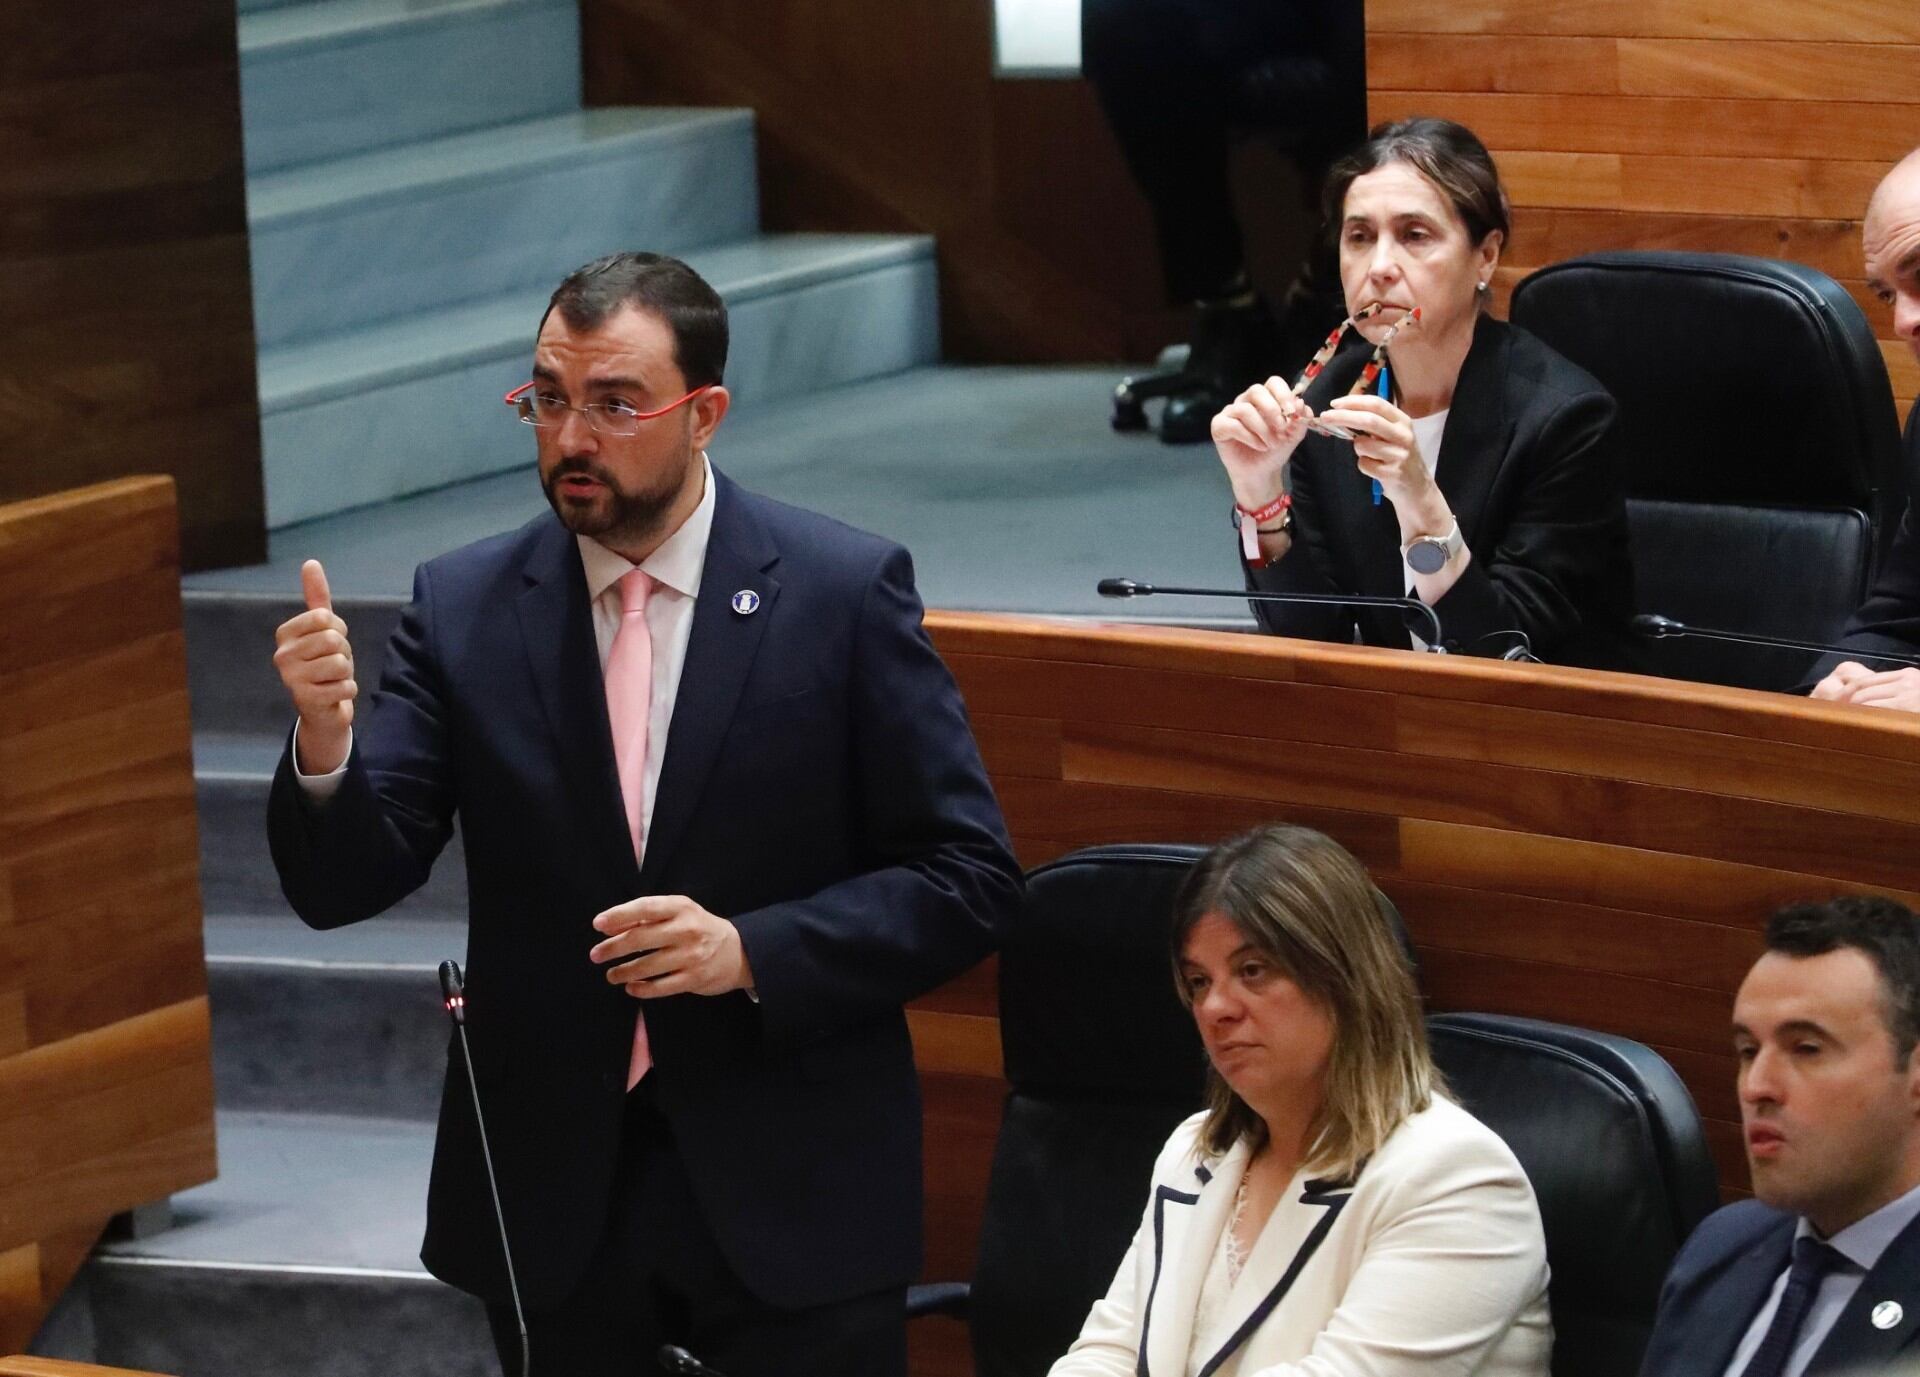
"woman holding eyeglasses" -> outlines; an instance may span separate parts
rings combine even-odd
[[[1489,316],[1490,284],[1510,228],[1507,199],[1491,156],[1473,132],[1451,121],[1423,118],[1379,126],[1362,148],[1333,166],[1324,193],[1352,326],[1368,346],[1387,345],[1376,376],[1365,348],[1334,354],[1299,395],[1278,377],[1249,388],[1212,420],[1212,435],[1231,484],[1249,586],[1279,592],[1419,598],[1438,614],[1449,650],[1499,656],[1515,650],[1566,663],[1619,666],[1633,660],[1625,628],[1633,606],[1621,469],[1613,438],[1614,402],[1597,381],[1531,335]],[[1426,626],[1391,610],[1255,603],[1267,631],[1302,638],[1407,647]]]
[[[1412,971],[1379,895],[1361,866],[1331,839],[1304,828],[1274,826],[1217,846],[1197,863],[1177,897],[1172,945],[1177,989],[1193,1014],[1210,1062],[1207,1109],[1178,1126],[1155,1163],[1141,1226],[1111,1285],[1050,1377],[1470,1377],[1546,1377],[1552,1344],[1544,1237],[1536,1200],[1523,1170],[1501,1139],[1449,1099],[1431,1059]]]

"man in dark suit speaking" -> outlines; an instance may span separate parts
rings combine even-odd
[[[1892,900],[1850,896],[1783,909],[1768,923],[1766,952],[1747,975],[1735,999],[1733,1029],[1742,1122],[1755,1197],[1710,1215],[1686,1242],[1665,1282],[1641,1377],[1797,1377],[1879,1371],[1920,1346],[1920,1095],[1920,919]]]
[[[975,963],[994,946],[1020,896],[1020,878],[955,685],[926,638],[907,552],[888,542],[742,490],[710,466],[704,449],[725,415],[726,309],[707,283],[676,259],[623,253],[579,269],[558,288],[539,331],[530,383],[511,398],[533,430],[550,515],[421,566],[379,687],[359,715],[351,649],[316,562],[302,570],[308,609],[280,627],[275,662],[299,715],[268,804],[271,846],[289,901],[309,925],[326,929],[374,915],[420,885],[459,817],[470,875],[467,1030],[539,1377],[651,1373],[660,1343],[682,1343],[728,1375],[905,1373],[902,1290],[919,1265],[921,1199],[919,1097],[902,1003]],[[464,1068],[452,1061],[442,1102],[422,1259],[437,1276],[485,1299],[506,1371],[520,1370],[519,1339]]]

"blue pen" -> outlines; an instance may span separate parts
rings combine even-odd
[[[1389,371],[1389,367],[1383,365],[1379,375],[1376,395],[1383,399],[1391,399]],[[1383,500],[1383,488],[1379,479],[1373,479],[1371,486],[1371,499],[1373,505],[1380,505]]]

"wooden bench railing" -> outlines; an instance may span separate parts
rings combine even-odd
[[[24,1348],[111,1216],[203,1181],[215,1174],[213,1095],[174,495],[170,479],[132,478],[0,508],[0,1353]]]
[[[21,1356],[0,1357],[0,1377],[160,1377],[156,1374],[137,1372],[131,1369],[113,1368],[78,1362]]]

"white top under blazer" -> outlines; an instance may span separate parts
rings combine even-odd
[[[1225,1338],[1211,1354],[1191,1353],[1200,1288],[1232,1211],[1249,1155],[1244,1141],[1215,1159],[1199,1148],[1200,1114],[1178,1126],[1156,1160],[1146,1213],[1106,1296],[1093,1307],[1075,1344],[1052,1368],[1050,1377],[1411,1377],[1546,1377],[1552,1349],[1544,1239],[1536,1199],[1524,1172],[1503,1140],[1461,1108],[1437,1095],[1428,1109],[1405,1120],[1350,1183],[1325,1183],[1296,1174],[1255,1243],[1228,1298]]]

